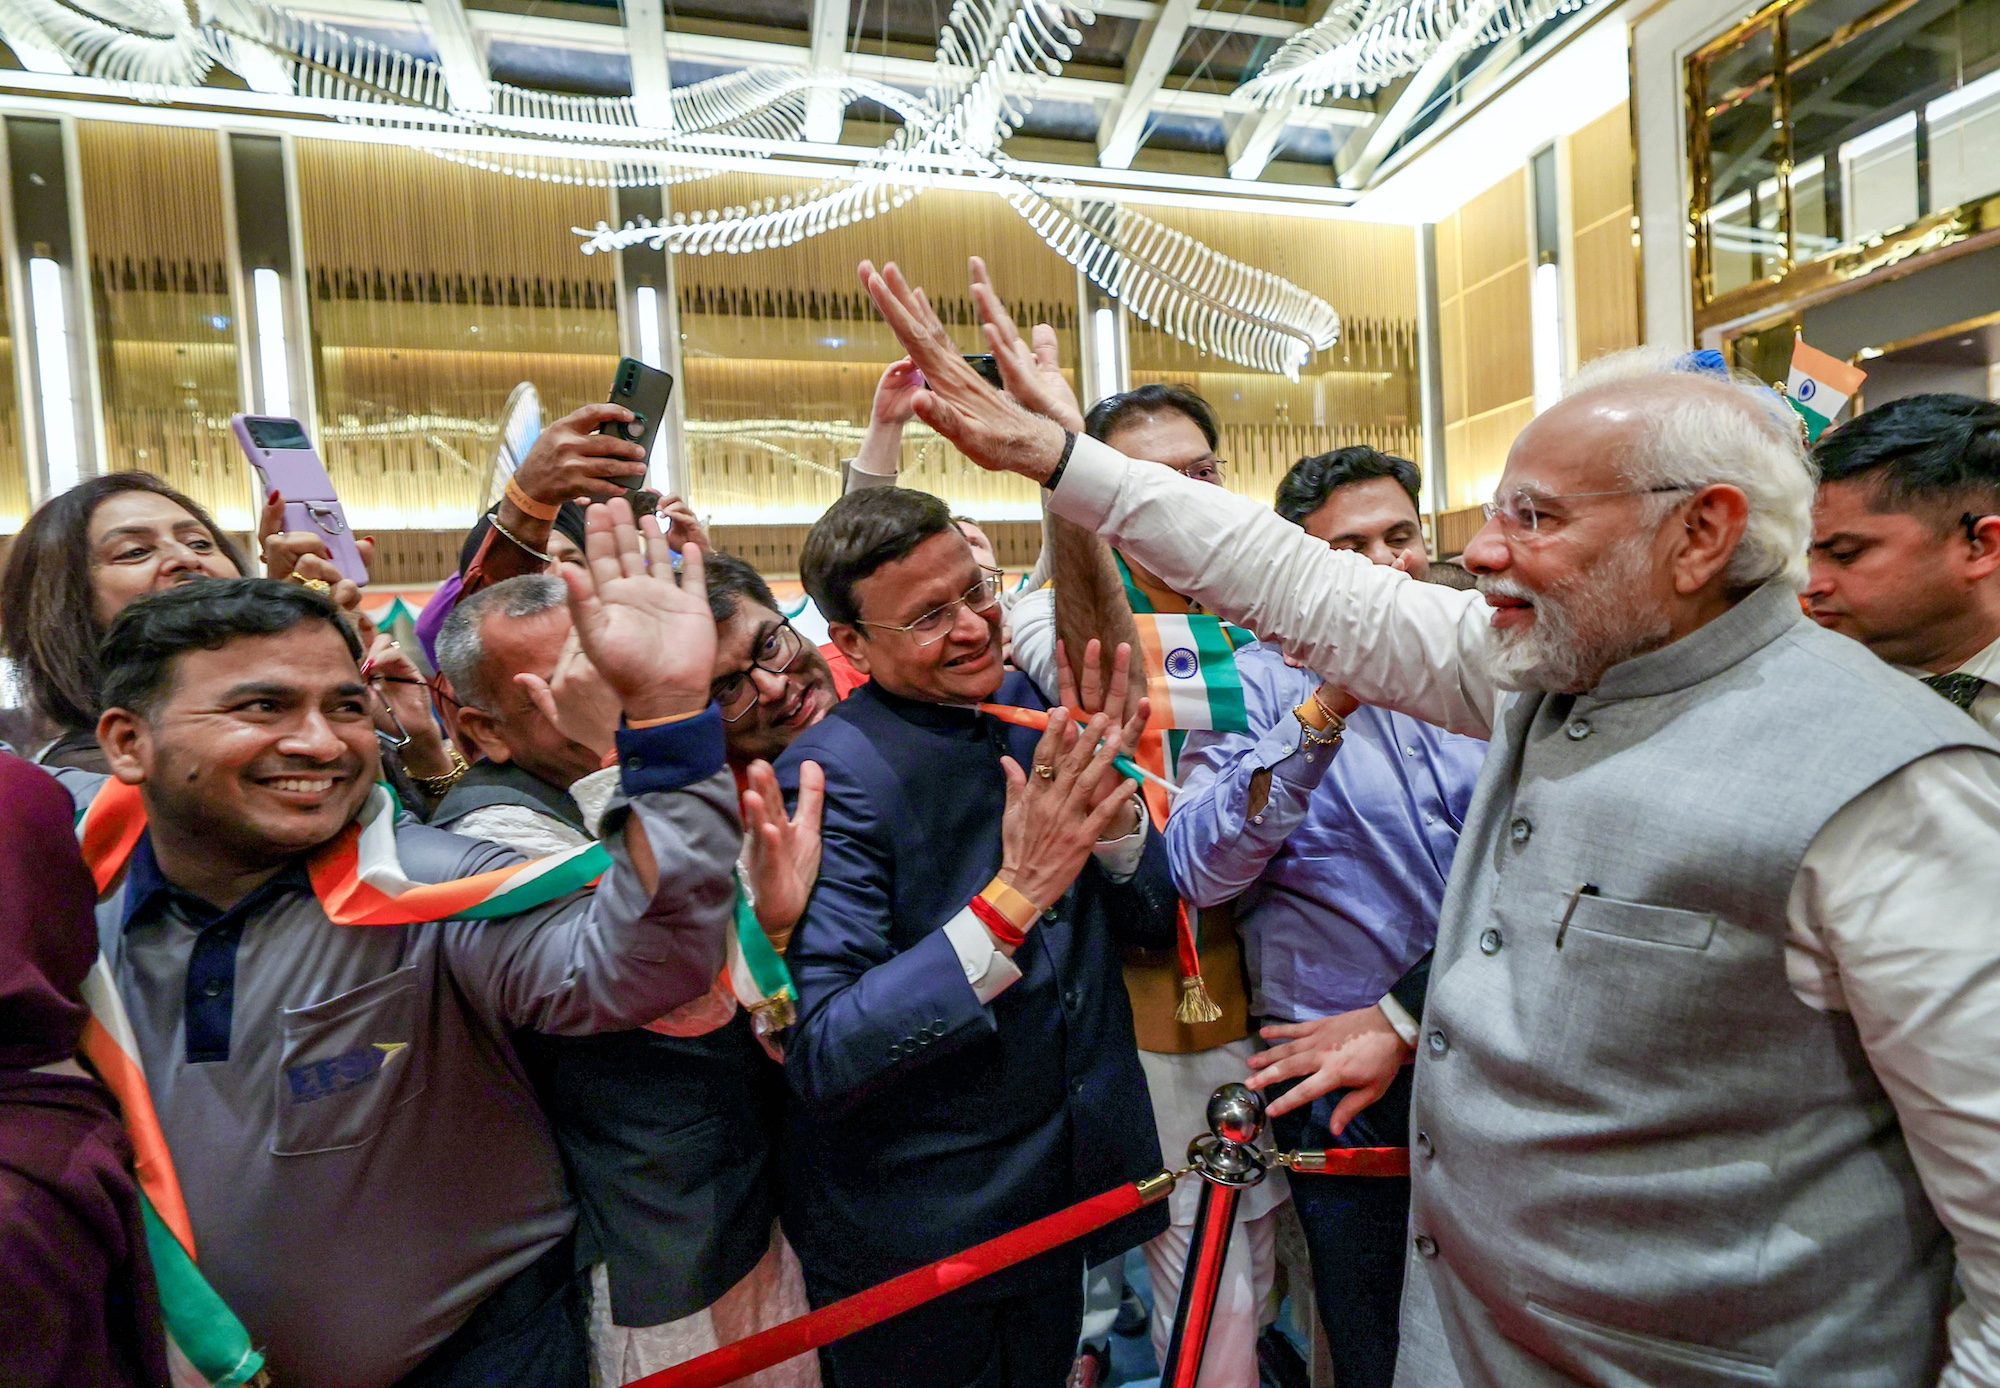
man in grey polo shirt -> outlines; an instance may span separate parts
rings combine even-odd
[[[516,1028],[575,1034],[636,1027],[703,993],[721,967],[739,837],[719,718],[706,704],[715,641],[696,548],[677,586],[656,524],[642,538],[622,500],[591,514],[589,574],[570,583],[580,641],[623,704],[628,729],[619,734],[623,794],[604,823],[611,866],[592,895],[569,894],[507,918],[383,926],[333,924],[320,902],[339,857],[324,850],[359,822],[364,859],[387,842],[410,882],[449,882],[520,860],[502,848],[401,822],[375,787],[378,755],[354,638],[319,594],[260,579],[187,585],[130,606],[107,637],[102,738],[116,780],[138,788],[147,826],[98,910],[101,942],[136,1032],[141,1061],[187,1201],[201,1269],[264,1349],[278,1382],[314,1385],[584,1384],[584,1342],[568,1245],[574,1218],[556,1149],[507,1037]],[[104,787],[98,777],[64,775],[80,804]]]

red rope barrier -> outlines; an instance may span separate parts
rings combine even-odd
[[[1406,1177],[1412,1174],[1408,1147],[1373,1147],[1300,1152],[1296,1154],[1297,1160],[1288,1164],[1288,1170],[1296,1174],[1362,1177]]]
[[[1174,1183],[1163,1175],[1142,1183],[1120,1186],[1003,1235],[833,1303],[807,1315],[710,1352],[688,1362],[632,1381],[626,1388],[717,1388],[875,1325],[929,1301],[1092,1232],[1167,1194]]]

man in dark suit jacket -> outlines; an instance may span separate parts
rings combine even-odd
[[[1137,729],[1101,715],[1081,734],[1066,714],[1039,738],[973,710],[980,701],[1043,707],[1026,678],[1002,671],[997,579],[977,565],[941,500],[898,487],[846,495],[812,529],[801,557],[802,575],[838,646],[872,680],[790,746],[778,769],[788,795],[806,759],[826,768],[822,872],[787,956],[801,1000],[786,1062],[793,1103],[786,1123],[782,1220],[805,1269],[809,1297],[821,1305],[1160,1169],[1160,1157],[1118,964],[1121,941],[1166,945],[1172,937],[1176,897],[1162,850],[1109,758]],[[1066,1378],[1080,1325],[1082,1269],[1159,1233],[1165,1210],[1154,1205],[1098,1234],[830,1347],[823,1359],[832,1388],[1050,1388]]]

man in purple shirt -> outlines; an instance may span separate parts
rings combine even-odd
[[[1251,1009],[1267,1042],[1303,1037],[1332,1017],[1376,1005],[1431,947],[1460,828],[1487,745],[1386,710],[1365,707],[1261,642],[1236,653],[1250,727],[1246,734],[1192,733],[1179,764],[1183,783],[1166,828],[1170,862],[1181,894],[1204,908],[1235,900],[1252,988]],[[1393,1378],[1409,1199],[1408,1179],[1305,1177],[1291,1183],[1313,1263],[1316,1298],[1341,1388],[1387,1388]],[[1301,460],[1279,485],[1276,510],[1334,548],[1352,549],[1423,579],[1430,569],[1416,506],[1420,477],[1415,464],[1362,446]],[[1275,1135],[1284,1148],[1406,1144],[1411,1070],[1405,1067],[1385,1095],[1357,1117],[1365,1096],[1347,1105],[1309,1082],[1272,1103]]]

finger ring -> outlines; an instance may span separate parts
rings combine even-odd
[[[1054,764],[1038,763],[1034,767],[1035,774],[1045,780],[1053,780],[1056,774]]]
[[[302,577],[295,573],[289,577],[290,581],[308,589],[322,594],[331,593],[331,584],[327,581]]]

